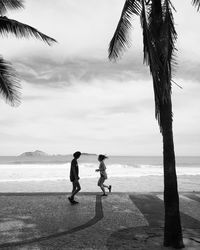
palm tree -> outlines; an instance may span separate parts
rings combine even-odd
[[[163,140],[163,154],[164,176],[164,198],[165,214],[164,237],[164,246],[171,246],[177,248],[184,248],[179,208],[179,198],[177,184],[175,157],[172,124],[173,119],[171,95],[172,79],[172,69],[175,63],[174,57],[175,47],[175,43],[177,38],[177,34],[174,25],[173,15],[172,11],[175,10],[170,0],[126,0],[122,11],[120,19],[113,37],[109,45],[109,59],[116,61],[121,55],[124,50],[130,45],[128,32],[132,25],[131,20],[132,15],[136,15],[140,17],[143,34],[143,43],[144,61],[149,67],[153,82],[155,106],[155,116],[158,121]],[[200,0],[193,0],[192,3],[199,11],[200,8]]]
[[[56,40],[42,33],[36,29],[28,25],[6,17],[5,15],[8,9],[18,9],[24,7],[22,0],[0,0],[0,34],[3,36],[9,33],[14,34],[17,38],[26,37],[34,37],[43,41],[49,45],[56,41]],[[20,100],[20,95],[19,91],[20,87],[19,80],[15,71],[12,67],[10,63],[6,61],[0,56],[0,93],[5,99],[7,101],[12,105],[18,104]]]

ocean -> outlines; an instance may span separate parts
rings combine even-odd
[[[67,156],[63,157],[46,157],[34,159],[30,158],[11,157],[0,157],[0,182],[27,181],[46,181],[68,180],[69,176],[71,156]],[[156,156],[110,156],[105,161],[108,177],[130,177],[153,176],[163,176],[162,157]],[[200,157],[188,156],[176,157],[176,165],[177,175],[200,175]],[[79,169],[81,178],[98,178],[100,174],[94,171],[99,165],[96,155],[84,155],[79,160]]]

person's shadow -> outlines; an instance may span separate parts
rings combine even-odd
[[[67,235],[78,231],[83,230],[95,224],[103,218],[103,211],[101,198],[103,198],[99,195],[96,195],[95,212],[95,216],[90,220],[84,224],[78,226],[69,230],[65,231],[58,232],[56,233],[38,237],[21,241],[8,242],[6,243],[0,244],[0,248],[5,247],[13,247],[22,246],[26,244],[37,243],[46,240],[50,240],[54,238],[58,238],[58,237]]]

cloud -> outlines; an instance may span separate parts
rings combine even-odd
[[[152,81],[152,78],[149,72],[149,68],[145,65],[142,64],[142,58],[138,58],[138,53],[133,59],[129,57],[116,63],[111,62],[107,60],[89,57],[87,58],[75,57],[59,62],[47,57],[35,57],[19,59],[14,59],[14,65],[18,72],[21,79],[31,84],[39,85],[54,88],[62,88],[69,87],[78,82],[82,82],[82,84],[86,84],[93,83],[94,79],[101,81],[103,86],[108,80],[120,82],[143,80],[148,80]],[[178,63],[173,72],[173,79],[180,79],[200,81],[200,76],[199,72],[200,62],[180,58],[177,62]],[[181,86],[181,82],[176,82]]]
[[[127,137],[139,132],[141,128],[138,121],[149,118],[154,121],[153,108],[153,97],[149,91],[150,87],[149,82],[135,81],[123,82],[107,79],[103,85],[101,80],[95,78],[88,84],[79,81],[70,87],[64,89],[46,88],[43,84],[38,88],[38,84],[28,84],[24,81],[22,93],[24,97],[20,106],[16,109],[12,109],[6,105],[1,105],[0,110],[5,116],[1,118],[0,129],[3,136],[2,143],[9,134],[9,140],[14,145],[18,145],[21,151],[28,150],[24,148],[26,147],[30,149],[31,145],[35,149],[37,145],[43,148],[47,148],[45,151],[55,153],[63,153],[68,148],[79,147],[87,147],[90,152],[94,145],[98,145],[98,150],[103,147],[105,141],[109,140],[111,144],[112,139],[116,137],[115,142],[118,136],[123,134],[123,136]],[[146,109],[149,98],[152,100],[152,112]]]
[[[200,84],[200,75],[199,71],[200,65],[200,59],[199,61],[193,60],[188,60],[184,59],[180,61],[179,59],[178,64],[176,71],[175,77],[181,79],[187,80],[192,80]],[[181,83],[180,84],[181,86]]]
[[[77,82],[81,82],[86,83],[92,82],[94,79],[101,80],[103,85],[105,81],[110,80],[123,82],[124,81],[136,80],[149,78],[148,70],[145,66],[141,64],[141,60],[136,59],[133,61],[123,61],[116,63],[109,62],[108,60],[103,60],[91,58],[74,58],[66,60],[63,62],[57,62],[52,60],[48,58],[42,58],[34,57],[36,58],[17,59],[14,61],[14,65],[18,72],[21,78],[28,83],[47,86],[57,88],[68,87]]]

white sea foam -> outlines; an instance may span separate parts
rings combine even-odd
[[[49,180],[53,181],[62,180],[69,180],[70,162],[65,164],[12,164],[0,165],[0,182],[27,181],[42,181]],[[107,167],[107,171],[108,177],[136,177],[153,175],[158,176],[163,176],[163,170],[162,166],[158,165],[155,166],[151,165],[137,165],[133,166],[125,164],[108,164]],[[94,172],[98,167],[98,163],[80,163],[79,166],[80,178],[99,178],[99,172]],[[200,167],[185,167],[177,166],[177,175],[200,175]]]

